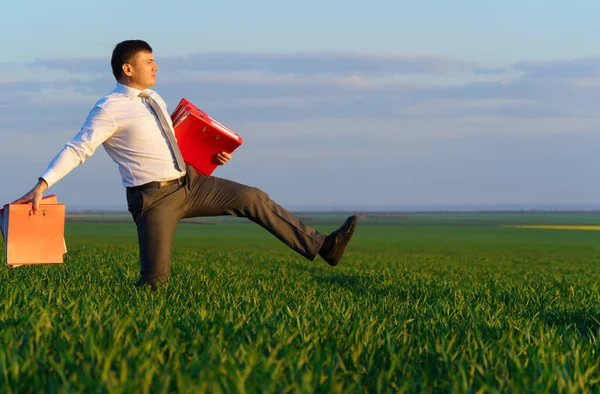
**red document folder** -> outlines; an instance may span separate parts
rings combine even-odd
[[[190,164],[199,174],[210,175],[218,165],[216,158],[217,153],[224,152],[231,153],[242,144],[242,138],[237,134],[213,119],[207,114],[183,97],[171,116],[175,133],[182,155],[186,163]]]
[[[65,205],[56,203],[56,196],[48,196],[42,200],[37,214],[33,214],[31,203],[25,204],[7,204],[1,211],[2,232],[6,245],[6,262],[8,266],[16,267],[27,264],[51,264],[63,262],[63,256],[66,251],[66,245],[64,239]]]

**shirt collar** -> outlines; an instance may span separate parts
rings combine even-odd
[[[132,99],[138,99],[139,95],[142,91],[122,84],[118,82],[117,81],[116,87],[114,91],[118,93],[120,93]]]

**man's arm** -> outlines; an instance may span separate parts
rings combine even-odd
[[[31,202],[33,205],[33,210],[35,214],[37,214],[39,203],[42,198],[44,191],[48,189],[48,184],[43,178],[39,178],[38,182],[29,192],[24,195],[19,199],[12,203],[24,203]]]
[[[105,110],[100,107],[96,106],[90,113],[80,132],[74,138],[67,142],[64,148],[58,153],[38,180],[37,184],[28,192],[12,203],[32,203],[34,213],[37,213],[39,204],[44,192],[92,155],[98,146],[111,136],[117,129],[116,122]]]

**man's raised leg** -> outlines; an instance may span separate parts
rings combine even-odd
[[[200,176],[192,173],[188,178],[188,193],[185,203],[184,217],[231,215],[239,217],[245,217],[255,222],[267,230],[292,249],[311,261],[317,256],[326,236],[306,225],[295,216],[270,199],[268,195],[259,189],[247,186],[225,179],[209,176]]]

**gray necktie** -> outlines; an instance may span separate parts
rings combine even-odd
[[[185,162],[176,141],[173,133],[170,128],[169,124],[166,119],[164,113],[156,101],[152,98],[148,92],[143,92],[138,95],[142,98],[146,100],[157,117],[162,129],[170,144],[173,153],[176,160],[178,169],[181,171],[185,171]]]

